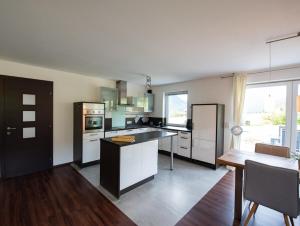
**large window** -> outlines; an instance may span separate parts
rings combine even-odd
[[[290,147],[291,152],[300,151],[300,81],[290,81],[288,82],[277,82],[265,84],[249,85],[247,86],[244,109],[242,119],[242,125],[244,132],[241,137],[241,149],[247,151],[254,151],[255,143],[265,143]]]
[[[244,133],[242,134],[241,147],[242,150],[253,151],[256,143],[264,143],[284,146],[288,145],[287,134],[287,89],[288,85],[285,83],[272,83],[274,84],[251,85],[247,87],[245,98],[244,113],[243,111],[242,122]]]
[[[166,119],[167,125],[185,126],[187,121],[187,114],[188,102],[187,104],[188,98],[188,93],[186,92],[174,92],[172,93],[167,93],[165,97],[166,103],[166,109],[165,107],[166,113]]]

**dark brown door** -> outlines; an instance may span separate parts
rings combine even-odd
[[[53,164],[52,158],[53,154],[53,82],[4,76],[0,77],[3,93],[2,102],[2,110],[3,114],[2,121],[2,144],[3,152],[1,155],[2,159],[1,164],[2,177],[12,177],[31,173],[50,168]]]

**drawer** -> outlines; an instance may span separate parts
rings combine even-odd
[[[178,137],[184,139],[190,139],[191,138],[191,134],[192,133],[188,132],[179,131],[178,133]]]
[[[182,146],[189,147],[191,146],[191,139],[187,138],[178,137],[178,146]]]
[[[179,146],[177,148],[177,153],[178,155],[190,158],[191,156],[191,149],[189,147]]]
[[[178,149],[190,151],[191,150],[190,146],[178,145],[177,147]]]

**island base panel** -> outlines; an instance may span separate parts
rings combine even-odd
[[[120,191],[120,195],[121,195],[130,191],[142,185],[143,184],[144,184],[154,179],[154,175],[152,176],[151,176],[139,182],[124,189]]]

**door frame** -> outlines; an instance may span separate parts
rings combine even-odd
[[[4,157],[4,80],[3,76],[0,75],[0,129],[1,127],[0,136],[0,178],[4,177],[5,168],[4,165],[5,164]]]
[[[26,81],[30,80],[35,81],[48,82],[52,84],[51,96],[50,111],[50,117],[51,125],[50,132],[49,136],[51,141],[49,149],[51,158],[50,167],[51,169],[53,166],[53,81],[51,81],[36,79],[28,78],[13,76],[1,75],[0,73],[0,128],[2,128],[2,130],[0,130],[0,179],[2,178],[6,178],[5,165],[5,151],[7,150],[4,150],[5,142],[4,144],[5,138],[5,133],[6,131],[4,127],[5,124],[4,119],[4,114],[5,110],[4,107],[5,105],[4,100],[5,80],[7,79],[11,79],[26,80]]]

